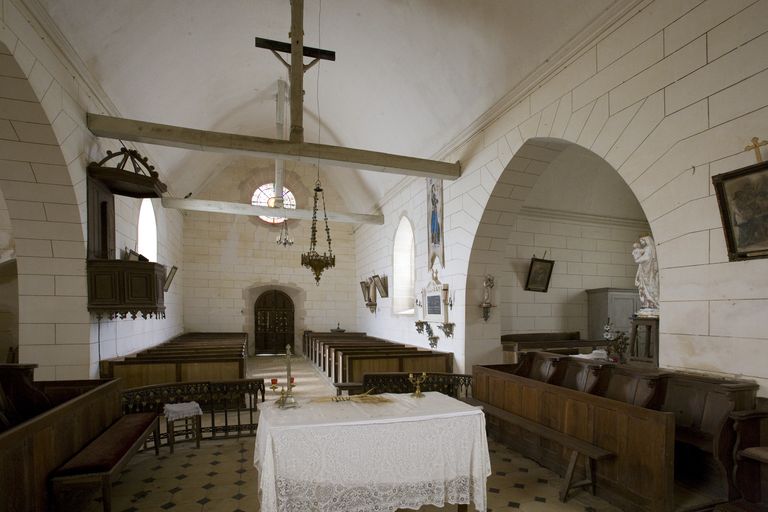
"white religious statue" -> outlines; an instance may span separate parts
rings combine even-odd
[[[659,310],[659,278],[658,265],[653,237],[649,235],[640,238],[639,241],[634,243],[632,253],[633,259],[638,265],[635,281],[636,287],[637,285],[642,308],[637,313],[638,316],[645,317],[657,317]]]
[[[483,299],[481,304],[482,306],[491,305],[491,290],[494,286],[494,277],[488,274],[489,275],[485,275],[483,284],[484,288],[483,293]]]

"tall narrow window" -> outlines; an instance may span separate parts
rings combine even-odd
[[[411,224],[404,216],[400,222],[395,235],[394,242],[393,267],[393,313],[398,314],[414,314],[415,253],[415,246],[413,230]]]
[[[142,201],[139,214],[137,244],[137,252],[146,257],[150,261],[157,262],[157,231],[155,214],[152,203],[150,199],[145,198]]]

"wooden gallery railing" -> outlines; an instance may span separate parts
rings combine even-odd
[[[146,386],[129,389],[121,394],[121,405],[124,414],[143,412],[155,412],[163,415],[164,404],[170,404],[194,401],[199,403],[203,411],[201,438],[217,438],[246,435],[255,435],[257,424],[257,403],[260,394],[261,402],[265,401],[265,387],[263,379],[240,379],[242,380],[203,382],[185,382]],[[168,433],[161,426],[161,439],[168,440]],[[187,436],[191,435],[191,421],[183,434]]]

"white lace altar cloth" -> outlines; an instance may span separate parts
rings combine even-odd
[[[165,404],[164,409],[164,414],[169,421],[173,421],[194,416],[201,416],[202,412],[201,408],[197,402],[191,401],[192,402],[187,402],[172,404]]]
[[[427,392],[423,398],[413,398],[408,394],[385,394],[393,402],[377,404],[349,402],[312,403],[300,400],[300,408],[280,409],[272,403],[266,404],[260,414],[253,463],[258,470],[262,512],[384,512],[399,509],[417,509],[426,504],[441,506],[445,503],[473,503],[477,510],[486,511],[486,480],[491,471],[483,411],[437,392]]]

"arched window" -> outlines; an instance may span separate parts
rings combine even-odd
[[[276,192],[274,183],[266,183],[257,188],[252,197],[252,205],[261,206],[267,206],[272,207],[275,203]],[[285,208],[296,209],[296,201],[294,195],[287,187],[283,187],[283,204]],[[282,217],[259,216],[260,219],[271,224],[278,224],[284,222],[286,219]]]
[[[395,235],[393,257],[393,314],[414,314],[415,255],[415,244],[413,230],[407,218],[403,217],[400,222]]]
[[[150,199],[145,198],[142,201],[139,214],[137,244],[137,252],[145,257],[150,261],[157,262],[157,230],[155,214],[152,203]]]

